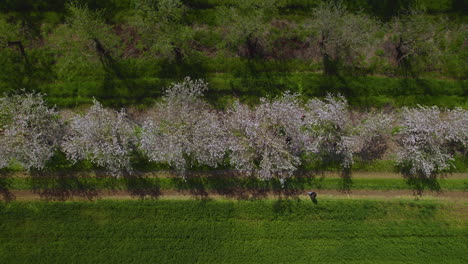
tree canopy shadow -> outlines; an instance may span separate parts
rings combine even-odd
[[[270,194],[281,197],[291,198],[292,197],[296,198],[300,195],[306,194],[305,191],[312,186],[320,188],[320,184],[323,178],[317,178],[316,175],[307,174],[297,175],[283,182],[277,178],[266,180],[261,180],[254,176],[243,175],[237,172],[231,171],[212,171],[214,172],[193,173],[187,174],[182,177],[176,177],[171,179],[176,187],[178,192],[190,194],[198,198],[206,198],[211,194],[224,196],[229,198],[242,199],[260,199],[265,198]]]
[[[207,178],[210,183],[210,187],[215,193],[232,198],[241,199],[258,199],[265,198],[270,190],[270,187],[267,182],[263,182],[251,176],[243,176],[236,174],[231,175],[227,174],[221,175],[214,174],[207,177]]]
[[[193,196],[199,199],[208,199],[209,194],[206,187],[207,183],[205,178],[198,175],[193,172],[186,172],[182,174],[184,175],[179,175],[179,177],[173,178],[173,182],[176,187],[178,192],[184,193],[188,193]]]
[[[146,177],[140,173],[133,173],[131,174],[125,174],[124,178],[126,189],[130,194],[131,196],[140,198],[141,199],[147,199],[145,198],[156,199],[161,196],[161,186],[160,179],[156,178],[152,178]]]
[[[11,183],[11,179],[9,173],[4,171],[0,171],[0,196],[4,201],[9,202],[15,200],[16,197],[15,196],[10,190]]]
[[[49,200],[57,200],[62,201],[70,199],[74,197],[87,198],[85,199],[91,200],[99,197],[99,193],[95,183],[90,177],[87,177],[86,173],[81,172],[61,171],[56,171],[52,172],[46,171],[31,171],[29,181],[32,189],[34,193],[38,194],[41,198]]]
[[[434,191],[440,193],[441,191],[441,187],[439,182],[437,178],[436,177],[414,176],[410,176],[406,175],[404,177],[407,183],[413,191],[414,196],[422,196],[423,192],[427,189],[427,190]]]
[[[279,197],[275,202],[274,200],[272,207],[272,211],[275,217],[276,218],[289,215],[294,213],[294,208],[303,201],[299,200],[301,199],[295,199],[285,198]]]
[[[343,169],[345,170],[341,173],[339,190],[342,192],[347,193],[348,193],[352,190],[351,189],[353,183],[351,175],[351,170],[349,169]]]

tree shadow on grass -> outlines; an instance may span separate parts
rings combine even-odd
[[[208,199],[209,193],[208,194],[207,183],[206,178],[196,174],[192,172],[186,172],[182,175],[177,175],[180,177],[173,178],[173,182],[177,188],[177,191],[184,194],[188,193],[198,199],[202,199],[203,200]]]
[[[242,199],[256,199],[265,198],[271,190],[271,187],[268,182],[261,181],[254,177],[243,176],[236,172],[232,171],[212,171],[214,172],[193,173],[189,173],[182,177],[174,178],[173,180],[178,192],[187,193],[197,198],[206,199],[208,198],[210,194],[221,195],[229,198]]]
[[[282,199],[280,198],[273,203],[273,207],[272,207],[274,215],[282,215],[287,214],[292,212],[292,201],[289,199]]]
[[[343,172],[340,178],[339,189],[341,192],[345,193],[349,193],[351,192],[351,188],[353,183],[352,178],[350,173]]]
[[[162,193],[161,192],[161,186],[160,179],[154,178],[145,177],[140,173],[131,173],[133,174],[128,174],[124,176],[124,178],[126,189],[130,194],[131,196],[140,198],[141,199],[156,199],[160,197]]]
[[[411,188],[413,190],[413,194],[416,196],[422,196],[424,190],[428,190],[433,191],[440,193],[441,191],[441,187],[439,182],[437,178],[436,177],[432,177],[418,176],[404,175],[406,182]]]
[[[94,199],[99,197],[99,193],[95,183],[92,178],[88,177],[82,172],[72,172],[68,171],[64,172],[60,171],[49,172],[47,171],[31,171],[29,179],[33,192],[37,194],[42,198],[48,200],[53,200],[64,201],[76,197],[84,198],[90,200]]]
[[[222,172],[213,172],[209,173],[206,177],[207,186],[211,192],[220,195],[231,198],[240,199],[258,199],[265,198],[270,190],[268,182],[261,181],[254,177],[250,176],[243,175],[237,172],[231,171],[224,171]]]
[[[322,189],[322,184],[325,178],[323,174],[319,176],[320,173],[315,171],[304,171],[298,173],[293,177],[287,180],[283,183],[278,180],[273,181],[273,193],[279,197],[290,198],[297,198],[301,195],[307,195],[308,191]]]
[[[15,196],[10,190],[11,183],[11,179],[9,173],[7,172],[0,171],[0,196],[4,201],[9,202],[15,200],[16,197]]]
[[[154,199],[159,197],[161,194],[160,180],[157,178],[148,178],[139,173],[123,173],[121,178],[117,178],[104,171],[95,170],[91,173],[87,172],[59,171],[50,172],[44,171],[37,171],[31,172],[30,182],[33,192],[38,194],[42,199],[63,201],[71,199],[76,197],[91,200],[99,198],[102,191],[106,190],[110,192],[125,189],[132,197],[136,197],[141,199],[148,198]]]
[[[173,178],[172,180],[178,192],[189,194],[202,199],[207,198],[211,194],[220,195],[228,198],[243,199],[261,199],[266,198],[269,194],[281,197],[296,198],[300,195],[305,194],[305,191],[312,186],[319,187],[323,178],[319,179],[314,175],[308,174],[298,175],[283,182],[279,179],[263,180],[259,179],[254,176],[248,176],[232,171],[213,171],[215,172],[192,173],[187,174],[182,177]]]

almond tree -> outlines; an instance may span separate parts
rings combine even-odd
[[[324,100],[316,99],[312,99],[306,104],[307,113],[305,119],[307,125],[307,129],[315,143],[315,149],[311,149],[311,153],[325,165],[330,164],[335,164],[339,166],[344,179],[351,177],[351,169],[354,162],[354,156],[357,155],[366,160],[372,160],[378,158],[384,154],[387,148],[387,141],[390,135],[388,131],[390,127],[392,118],[382,113],[378,114],[369,114],[361,120],[353,119],[346,100],[344,97],[339,95],[335,97],[328,95]]]
[[[111,26],[105,23],[103,16],[103,10],[96,11],[89,9],[87,5],[71,0],[66,5],[67,16],[65,23],[57,28],[49,37],[49,42],[53,48],[57,51],[58,58],[57,62],[58,73],[65,75],[69,78],[74,75],[81,74],[79,66],[85,64],[100,62],[104,71],[114,71],[113,73],[117,75],[123,75],[115,67],[114,55],[118,55],[118,49],[119,41],[117,37],[114,33]]]
[[[436,180],[438,175],[445,172],[453,166],[453,153],[457,150],[466,151],[466,147],[468,143],[468,111],[460,109],[448,110],[445,113],[435,106],[431,107],[420,107],[412,109],[408,108],[403,109],[401,125],[401,129],[399,133],[399,147],[397,163],[400,171],[404,177],[410,180],[424,179],[429,179]],[[421,188],[417,191],[421,193]]]
[[[229,110],[225,119],[226,125],[230,131],[229,143],[230,163],[236,169],[249,175],[254,175],[262,179],[270,179],[277,177],[282,180],[293,175],[299,165],[301,164],[300,155],[304,152],[306,144],[308,143],[307,134],[303,133],[303,125],[304,111],[300,106],[297,95],[286,93],[281,97],[271,101],[264,98],[261,99],[261,104],[254,109],[251,109],[247,106],[236,102]]]
[[[312,99],[307,103],[306,107],[308,111],[305,120],[308,126],[308,131],[316,141],[317,147],[314,152],[323,163],[333,163],[338,164],[341,168],[343,176],[350,177],[351,169],[353,162],[353,150],[354,148],[352,136],[350,132],[352,125],[347,102],[345,98],[341,96],[335,97],[328,95],[324,100],[316,99]]]
[[[411,71],[412,74],[415,74],[415,64],[419,62],[434,65],[438,62],[441,55],[441,50],[439,47],[439,43],[446,32],[446,23],[442,20],[437,21],[418,10],[410,10],[407,14],[393,19],[390,24],[390,40],[393,48],[392,52],[396,61],[398,66],[402,67],[406,71]]]
[[[277,8],[281,5],[280,1],[272,0],[268,1],[256,0],[241,0],[236,2],[236,6],[222,6],[217,9],[217,16],[218,24],[222,26],[224,30],[224,43],[226,47],[232,49],[240,55],[250,59],[262,56],[267,44],[268,39],[267,35],[271,26],[270,25],[268,19],[269,13],[277,13]]]
[[[45,168],[47,162],[54,154],[58,147],[64,131],[62,122],[58,114],[54,108],[49,108],[46,103],[41,94],[27,93],[25,94],[15,94],[0,98],[0,169],[6,167],[12,163],[16,163],[28,170],[32,169],[41,170]]]
[[[392,124],[393,118],[390,114],[378,113],[369,113],[360,118],[360,124],[356,124],[354,129],[355,137],[354,135],[355,145],[355,155],[364,161],[371,161],[382,158],[382,156],[386,153],[391,136],[391,132],[390,129]]]
[[[447,136],[450,144],[452,145],[451,147],[452,151],[459,151],[465,155],[467,154],[468,146],[468,111],[461,108],[455,108],[447,111],[447,119],[450,126],[448,130],[449,131]]]
[[[216,167],[223,161],[226,150],[225,144],[226,140],[226,132],[220,119],[218,114],[209,108],[206,102],[202,100],[203,93],[208,89],[208,85],[201,80],[193,80],[186,76],[183,82],[174,84],[168,88],[162,102],[156,105],[154,112],[143,124],[140,142],[140,147],[149,160],[155,162],[167,163],[178,171],[185,177],[185,172],[196,166],[204,165],[212,167]]]
[[[365,55],[368,48],[375,38],[375,34],[378,28],[378,22],[371,18],[363,14],[354,14],[348,11],[341,1],[326,1],[321,3],[318,7],[313,10],[313,19],[311,22],[312,33],[318,36],[320,52],[323,59],[324,73],[328,75],[333,75],[338,74],[341,66],[355,66],[359,61],[358,59]]]
[[[180,0],[161,0],[157,1],[151,0],[135,0],[135,19],[131,22],[137,29],[141,36],[141,42],[146,53],[152,57],[156,57],[155,56],[173,61],[181,62],[191,51],[187,44],[193,37],[193,30],[183,24],[183,17],[187,9]]]
[[[62,145],[63,150],[67,156],[68,159],[75,163],[81,160],[88,160],[100,167],[105,168],[108,172],[114,176],[119,176],[132,170],[130,159],[136,141],[134,125],[128,120],[126,114],[123,110],[119,112],[106,109],[98,102],[94,99],[94,104],[84,116],[78,115],[71,119],[69,126],[69,130]]]

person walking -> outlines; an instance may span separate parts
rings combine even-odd
[[[313,191],[309,191],[311,192],[307,192],[307,193],[314,204],[317,204],[318,202],[316,198],[317,197],[317,193]]]

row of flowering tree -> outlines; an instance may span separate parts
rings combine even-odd
[[[462,109],[444,110],[434,107],[403,108],[397,113],[370,112],[360,113],[351,111],[344,97],[330,95],[323,99],[312,99],[304,103],[297,94],[286,93],[282,96],[271,100],[262,98],[257,106],[251,107],[235,101],[226,111],[215,111],[202,97],[208,86],[203,80],[193,80],[187,77],[183,82],[174,84],[168,88],[162,100],[146,113],[146,119],[141,121],[131,120],[124,110],[118,111],[104,108],[97,100],[86,113],[65,118],[54,109],[47,106],[41,94],[15,94],[0,98],[0,169],[16,164],[28,170],[45,170],[52,157],[62,152],[70,162],[88,161],[116,176],[132,172],[132,158],[137,152],[151,162],[167,164],[182,175],[200,166],[215,168],[227,166],[243,174],[266,179],[278,178],[282,181],[300,171],[303,164],[317,164],[320,168],[336,166],[344,178],[349,178],[355,159],[370,161],[381,158],[387,151],[389,142],[397,142],[397,167],[407,179],[422,178],[433,179],[450,168],[456,152],[466,155],[468,136],[468,111]]]

